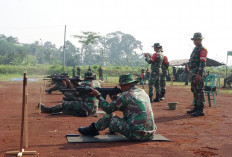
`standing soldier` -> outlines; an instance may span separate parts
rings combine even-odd
[[[161,89],[160,100],[164,100],[165,99],[166,87],[166,76],[167,78],[169,64],[168,59],[166,56],[164,56],[163,61],[161,66],[162,70],[162,74],[160,78],[160,87]],[[163,50],[162,51],[163,53]]]
[[[74,79],[76,75],[75,74],[75,65],[72,70],[73,77]]]
[[[101,66],[100,66],[98,70],[99,74],[99,78],[102,82],[103,80],[103,70]]]
[[[188,85],[189,73],[189,67],[187,63],[185,66],[185,85]]]
[[[90,66],[89,65],[88,71],[92,72],[90,71],[92,71]]]
[[[80,76],[81,76],[80,73],[81,70],[79,66],[77,68],[77,75]]]
[[[205,74],[205,70],[207,55],[207,51],[202,45],[202,38],[203,40],[201,33],[195,33],[193,38],[190,40],[193,40],[196,47],[194,49],[190,57],[189,63],[190,61],[190,66],[191,84],[191,91],[193,92],[194,98],[193,103],[194,101],[194,108],[191,110],[187,111],[188,114],[192,114],[194,116],[205,116],[205,114],[203,110],[205,104],[204,87]]]
[[[146,53],[144,54],[146,58],[145,60],[150,64],[151,64],[151,72],[149,80],[149,94],[150,102],[159,102],[160,100],[160,76],[162,73],[161,67],[163,60],[163,56],[161,50],[162,52],[162,47],[159,43],[155,43],[153,47],[154,47],[154,51],[157,53],[154,53],[152,57],[151,57],[149,53]],[[155,86],[156,92],[156,98],[153,100],[152,101],[153,93],[153,86]]]

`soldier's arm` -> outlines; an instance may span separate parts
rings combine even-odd
[[[204,69],[206,65],[207,53],[207,51],[204,47],[200,52],[200,63],[198,73],[201,77],[203,74]]]
[[[163,62],[167,69],[169,66],[168,58],[165,56],[164,55]]]
[[[151,57],[146,57],[146,59],[145,60],[150,64],[156,60],[157,56],[156,52],[155,54],[152,54],[154,55],[150,58]]]
[[[108,113],[108,114],[118,110],[120,110],[124,108],[129,104],[126,103],[126,99],[123,97],[125,97],[124,94],[121,94],[116,100],[110,103],[109,103],[101,96],[97,96],[97,97],[99,100],[99,108],[100,108],[107,113]]]

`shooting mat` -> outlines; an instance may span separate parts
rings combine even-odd
[[[84,136],[76,134],[67,134],[66,136],[68,143],[92,143],[109,142],[123,142],[130,141],[127,138],[121,135],[106,135],[90,136]],[[159,134],[155,134],[155,135],[152,140],[149,141],[165,141],[169,142],[172,141],[163,136]]]

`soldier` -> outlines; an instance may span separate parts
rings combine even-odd
[[[80,73],[81,70],[79,66],[77,68],[77,75],[80,76],[81,76]]]
[[[187,63],[185,66],[185,72],[184,70],[185,74],[185,85],[188,85],[189,73],[189,67]]]
[[[47,90],[44,91],[49,94],[50,94],[54,91],[57,91],[58,90],[62,92],[63,89],[67,89],[67,85],[65,81],[63,80],[59,81],[54,81],[50,84],[53,85],[54,84],[56,85],[51,88]]]
[[[190,57],[189,63],[190,65],[191,84],[191,91],[193,92],[194,98],[194,108],[191,110],[187,111],[188,114],[192,114],[194,116],[205,116],[205,114],[203,110],[205,104],[204,87],[205,74],[205,70],[207,55],[207,51],[202,45],[202,38],[203,40],[201,33],[195,33],[193,38],[190,40],[193,40],[196,47],[194,49]]]
[[[135,85],[139,82],[135,80],[131,74],[121,75],[119,79],[119,84],[121,88],[122,93],[118,98],[113,97],[110,98],[114,101],[109,104],[101,95],[98,91],[92,89],[92,95],[96,96],[99,101],[99,107],[104,110],[107,114],[105,115],[95,123],[93,123],[88,127],[81,127],[77,130],[83,135],[87,135],[94,136],[99,134],[99,131],[109,128],[110,132],[112,133],[116,132],[122,134],[130,140],[137,141],[146,141],[152,139],[156,130],[156,126],[154,120],[153,113],[149,98],[146,92]],[[123,119],[111,113],[115,111],[119,111],[123,112]]]
[[[162,74],[160,78],[160,85],[161,91],[160,96],[160,100],[164,100],[165,99],[166,87],[166,76],[167,78],[169,64],[168,59],[166,56],[164,56],[163,61],[161,66],[162,70]],[[162,51],[163,53],[163,50]]]
[[[100,66],[98,70],[99,74],[99,78],[102,82],[103,80],[103,70],[101,66]]]
[[[73,78],[76,76],[75,73],[75,65],[72,70]]]
[[[224,80],[224,86],[221,88],[225,88],[227,83],[228,85],[231,89],[232,76],[232,74],[230,75],[226,78]]]
[[[146,58],[145,60],[150,64],[151,64],[151,72],[149,80],[149,92],[150,102],[159,102],[160,100],[160,76],[162,73],[161,66],[164,58],[161,52],[162,51],[162,47],[159,43],[155,43],[153,47],[154,47],[154,51],[157,53],[154,53],[152,57],[151,57],[149,53],[146,53],[144,54]],[[153,86],[155,86],[156,94],[156,98],[153,100],[152,101],[153,93]]]
[[[88,71],[92,72],[90,71],[92,71],[90,66],[89,65]]]
[[[62,111],[66,114],[82,117],[84,117],[89,116],[95,114],[98,107],[98,101],[95,96],[87,95],[85,95],[81,97],[78,97],[78,100],[74,101],[65,101],[62,103],[53,107],[47,107],[43,104],[39,104],[41,107],[41,111],[44,113],[58,113]],[[81,87],[85,87],[89,86],[90,87],[100,87],[100,83],[97,81],[96,81],[94,76],[92,72],[87,72],[84,77],[85,79],[83,83],[82,82]],[[74,88],[69,80],[66,80],[67,85],[68,83],[69,88],[73,90]],[[75,94],[75,92],[72,93]]]

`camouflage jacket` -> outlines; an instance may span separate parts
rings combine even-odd
[[[162,71],[162,76],[166,76],[168,73],[168,69],[169,65],[168,58],[165,56],[164,55],[163,60],[161,67]]]
[[[136,86],[134,86],[129,90],[124,92],[114,101],[109,104],[106,100],[102,97],[99,98],[99,108],[103,109],[108,114],[118,110],[123,112],[123,118],[135,133],[135,135],[141,135],[145,137],[150,136],[154,134],[156,130],[156,126],[154,120],[152,108],[150,102],[150,100],[146,92]]]
[[[196,46],[198,47],[195,47],[190,57],[189,64],[189,68],[191,76],[192,75],[201,74],[199,75],[203,76],[205,72],[206,61],[207,57],[207,50],[201,46]]]
[[[83,109],[84,107],[86,111],[87,110],[89,115],[90,115],[96,112],[98,108],[99,101],[95,96],[85,95],[81,97],[79,97],[85,105],[83,105]],[[84,81],[81,85],[80,87],[85,87],[89,86],[94,88],[97,87],[101,87],[100,83],[98,81],[94,80],[89,80],[91,81]]]
[[[164,56],[160,53],[162,52],[158,53],[154,53],[152,57],[150,58],[146,57],[145,61],[146,60],[148,64],[151,64],[151,74],[155,73],[157,74],[161,74],[162,72],[161,67],[163,60]]]

